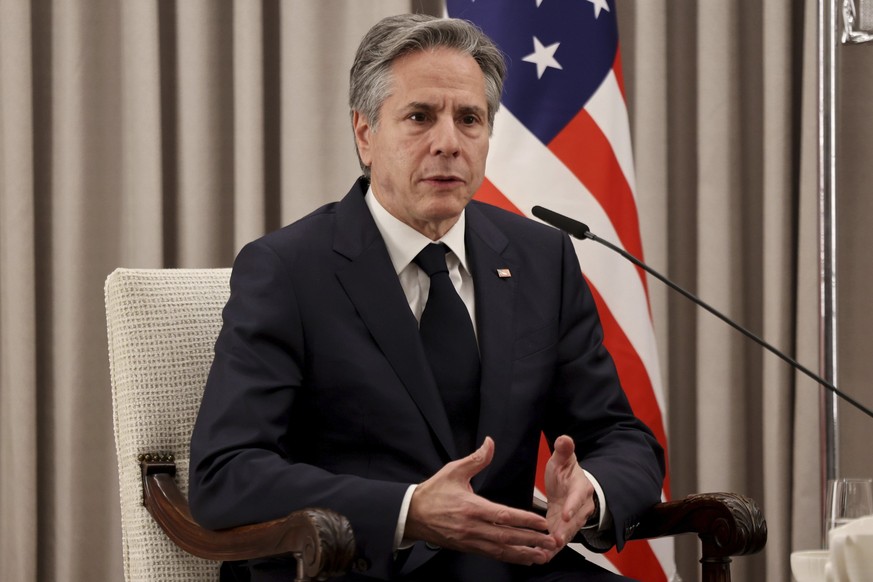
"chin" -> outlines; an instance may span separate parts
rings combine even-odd
[[[429,210],[428,214],[431,220],[441,221],[459,217],[469,201],[468,197],[462,200],[454,200],[450,203],[439,203],[432,206]]]

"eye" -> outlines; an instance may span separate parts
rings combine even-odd
[[[461,124],[469,126],[475,125],[479,123],[479,117],[473,114],[466,114],[461,117]]]
[[[427,120],[427,116],[425,113],[421,112],[415,112],[411,114],[410,114],[408,118],[412,121],[419,122],[423,122]]]

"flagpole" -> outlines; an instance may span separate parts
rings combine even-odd
[[[837,383],[837,367],[836,242],[836,166],[837,154],[835,122],[836,116],[837,4],[840,0],[817,0],[818,156],[818,210],[820,325],[819,339],[821,376],[833,384]],[[836,395],[821,390],[821,494],[823,514],[826,507],[827,482],[839,474],[839,446],[838,435],[839,419]],[[826,535],[824,519],[822,519],[822,537]]]

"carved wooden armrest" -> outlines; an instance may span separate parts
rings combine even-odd
[[[676,535],[683,533],[696,533],[701,541],[702,559],[702,581],[707,582],[730,582],[730,557],[755,553],[763,550],[767,539],[767,525],[762,513],[752,499],[732,493],[706,493],[692,495],[680,500],[656,504],[643,515],[630,539],[641,539]]]
[[[346,573],[350,569],[355,553],[355,542],[350,524],[344,516],[325,509],[304,509],[272,521],[215,531],[204,528],[195,522],[191,515],[187,500],[182,494],[174,479],[176,468],[172,455],[146,454],[139,457],[143,482],[143,504],[170,539],[182,549],[198,557],[219,561],[243,560],[278,555],[292,555],[297,561],[297,581],[319,580]]]
[[[755,553],[762,550],[767,541],[767,526],[762,513],[752,499],[731,493],[705,493],[689,495],[683,499],[656,504],[642,514],[638,523],[630,525],[628,539],[637,540],[672,536],[685,533],[696,533],[701,540],[702,552],[702,581],[707,582],[730,582],[730,557]],[[535,510],[543,512],[546,504],[535,498],[534,503]]]
[[[639,524],[630,539],[643,539],[676,535],[683,533],[696,533],[703,543],[704,557],[721,557],[751,554],[762,550],[767,540],[767,527],[762,513],[752,499],[732,493],[706,493],[690,495],[680,500],[656,504],[641,517]]]

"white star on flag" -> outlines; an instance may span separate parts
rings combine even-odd
[[[540,41],[535,35],[533,38],[534,48],[534,52],[522,58],[522,60],[528,62],[536,64],[537,68],[537,73],[538,79],[541,78],[546,69],[550,67],[558,69],[562,69],[562,67],[554,57],[554,55],[560,45],[559,41],[546,47]]]
[[[588,0],[593,6],[595,13],[595,19],[599,18],[601,10],[606,10],[608,13],[610,10],[606,0]]]

